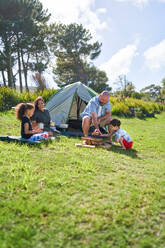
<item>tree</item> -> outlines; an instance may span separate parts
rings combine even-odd
[[[1,5],[0,3],[0,42],[1,48],[0,52],[2,60],[3,65],[5,65],[5,67],[3,67],[3,72],[7,72],[8,85],[9,87],[13,87],[14,85],[13,68],[15,63],[15,58],[13,54],[13,45],[14,39],[13,35],[11,31],[11,23],[7,20],[2,19],[1,14]],[[0,2],[1,3],[1,2],[2,0]]]
[[[102,75],[103,77],[100,83],[103,82],[104,83],[108,80],[105,74],[100,71],[93,66],[91,66],[90,61],[92,61],[100,55],[101,49],[101,44],[98,42],[91,43],[92,36],[89,31],[85,29],[82,25],[74,24],[67,25],[59,24],[60,25],[55,25],[51,28],[54,28],[54,37],[52,37],[52,46],[54,40],[55,47],[55,51],[54,53],[56,57],[56,65],[53,69],[53,73],[55,74],[55,80],[60,88],[61,87],[78,81],[79,81],[87,85],[90,83],[94,88],[94,84],[98,83],[97,80]],[[95,76],[97,79],[95,81]]]
[[[6,69],[8,77],[8,86],[13,87],[14,78],[13,73],[13,68],[16,63],[18,70],[20,86],[20,90],[22,91],[22,70],[24,73],[26,87],[28,90],[27,81],[27,72],[30,67],[29,64],[29,59],[34,60],[34,42],[36,42],[37,38],[41,40],[39,32],[51,16],[47,14],[47,10],[43,10],[42,5],[39,0],[10,0],[6,1],[4,0],[0,0],[0,41],[2,45],[2,52],[6,58]],[[38,58],[41,52],[43,56],[43,51],[45,51],[40,43],[36,52],[35,50],[35,56],[38,52]],[[42,39],[42,45],[44,42]],[[25,57],[27,62],[25,62]],[[14,58],[14,63],[12,62]]]
[[[165,88],[165,78],[163,78],[161,82],[163,88]]]
[[[162,86],[161,91],[161,97],[162,101],[165,101],[165,78],[163,78],[161,82]]]
[[[105,72],[98,69],[94,66],[91,66],[87,68],[88,77],[89,83],[88,81],[88,86],[90,87],[98,93],[100,93],[105,90],[110,91],[113,89],[107,84],[106,83],[108,80],[107,76]]]
[[[150,99],[152,100],[159,101],[161,98],[161,86],[158,86],[154,84],[152,84],[148,86],[140,90],[142,91],[139,92],[144,93],[149,96]]]
[[[40,89],[43,93],[43,90],[47,88],[46,83],[45,77],[39,73],[34,73],[36,74],[32,75],[32,78],[37,87],[37,91],[40,91]]]
[[[126,75],[120,75],[115,83],[118,87],[117,92],[116,90],[116,94],[118,94],[123,97],[130,97],[133,92],[135,92],[135,87],[132,82],[128,81],[126,77]]]

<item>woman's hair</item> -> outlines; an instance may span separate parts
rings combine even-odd
[[[34,104],[28,103],[21,103],[17,105],[15,109],[16,118],[19,120],[23,120],[22,119],[25,114],[26,110],[30,110],[34,108]]]
[[[120,127],[121,123],[120,120],[114,118],[114,119],[111,120],[110,123],[112,126],[116,126]]]
[[[38,110],[38,103],[39,101],[43,101],[44,103],[44,98],[43,100],[42,96],[38,96],[35,100],[34,102],[35,110]]]

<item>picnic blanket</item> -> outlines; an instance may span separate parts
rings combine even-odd
[[[32,145],[38,144],[42,144],[41,143],[40,141],[30,141],[27,139],[21,138],[21,136],[0,136],[0,141],[14,142],[25,143]]]

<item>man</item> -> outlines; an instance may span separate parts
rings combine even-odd
[[[95,133],[101,134],[101,132],[99,128],[99,124],[100,126],[104,126],[109,123],[109,122],[111,118],[111,108],[110,104],[109,99],[110,96],[108,91],[103,91],[100,95],[92,98],[89,102],[84,110],[81,114],[82,120],[82,127],[85,138],[86,137],[88,136],[88,132],[91,124],[93,124],[95,128]]]

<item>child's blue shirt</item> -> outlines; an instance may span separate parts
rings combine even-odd
[[[130,135],[124,130],[120,128],[115,132],[115,138],[118,139],[122,137],[128,142],[131,142],[132,141]]]

